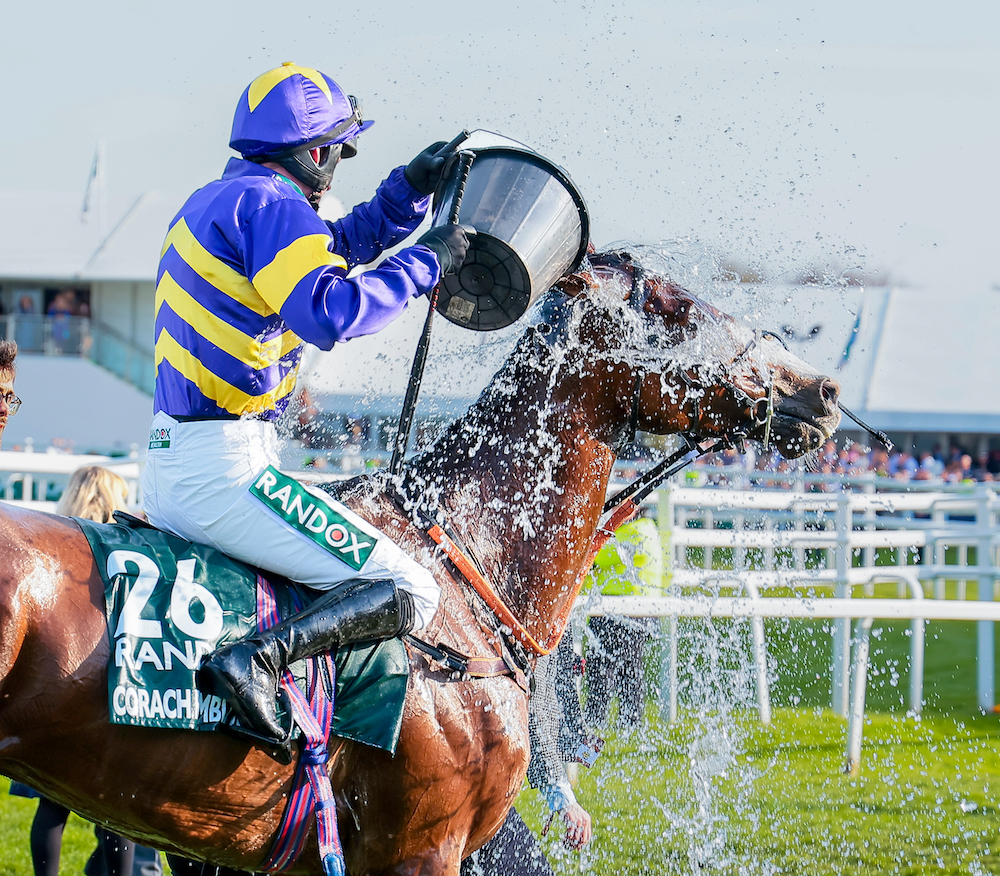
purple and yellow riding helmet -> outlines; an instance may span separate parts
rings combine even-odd
[[[374,123],[363,120],[360,105],[354,97],[346,94],[333,80],[317,70],[288,63],[263,74],[250,83],[239,100],[233,123],[230,146],[250,161],[275,161],[298,179],[318,191],[328,189],[337,161],[357,154],[356,137]]]

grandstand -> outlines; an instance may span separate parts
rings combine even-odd
[[[124,452],[143,445],[150,411],[152,385],[154,280],[160,247],[168,223],[184,196],[150,191],[103,222],[82,222],[78,195],[0,192],[0,333],[20,343],[18,388],[27,403],[6,429],[4,449],[33,440],[36,449],[57,441],[72,442],[78,451]],[[743,308],[751,324],[780,333],[790,347],[820,370],[834,375],[844,384],[843,403],[904,446],[918,450],[958,443],[976,455],[1000,446],[1000,348],[1000,291],[892,286],[746,284],[726,289],[719,306],[731,312]],[[303,373],[318,411],[300,456],[327,459],[334,465],[385,456],[405,388],[411,358],[425,309],[419,302],[403,318],[377,337],[359,340],[307,358]],[[423,438],[474,399],[520,330],[520,326],[483,336],[462,331],[438,319],[415,434]],[[73,312],[60,312],[57,298],[72,289]],[[862,437],[846,423],[844,435]]]

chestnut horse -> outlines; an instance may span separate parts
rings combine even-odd
[[[641,272],[629,259],[592,257],[593,268],[562,281],[479,400],[428,451],[410,461],[389,492],[384,477],[358,478],[338,495],[433,571],[442,586],[441,609],[421,638],[473,655],[501,654],[499,625],[418,523],[427,515],[443,517],[523,628],[522,637],[551,645],[574,597],[600,517],[617,450],[634,438],[634,429],[703,438],[741,431],[752,439],[768,437],[788,457],[816,450],[838,424],[837,385],[792,356],[771,336],[755,334],[677,286]],[[110,724],[107,705],[108,640],[101,580],[86,540],[72,520],[0,505],[0,772],[29,784],[83,816],[154,847],[241,870],[256,870],[267,856],[291,782],[293,772],[253,746],[224,734],[150,729]],[[448,671],[411,648],[411,674],[396,755],[342,740],[331,740],[329,763],[347,869],[352,876],[372,873],[457,874],[461,860],[495,833],[522,784],[528,758],[527,695],[511,676],[472,678]],[[314,831],[291,873],[321,873]]]

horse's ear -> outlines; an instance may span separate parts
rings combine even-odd
[[[647,296],[643,306],[644,312],[654,315],[671,316],[681,325],[686,325],[693,303],[693,299],[690,293],[681,286],[665,280],[646,280]]]
[[[570,274],[560,279],[554,284],[554,288],[571,297],[577,297],[590,291],[598,289],[599,285],[593,275],[588,271]]]

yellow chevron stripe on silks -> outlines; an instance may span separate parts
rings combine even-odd
[[[278,252],[270,263],[259,270],[252,279],[259,294],[269,306],[278,312],[296,286],[304,277],[317,268],[331,266],[347,270],[347,263],[342,257],[329,251],[330,236],[326,234],[314,234],[300,237]]]
[[[157,314],[162,303],[166,302],[172,310],[201,336],[229,355],[258,371],[271,366],[283,356],[303,344],[302,340],[290,330],[264,343],[241,331],[229,322],[216,315],[197,301],[172,278],[169,272],[165,272],[156,288],[155,310]]]
[[[263,318],[277,312],[269,307],[249,279],[210,253],[195,237],[188,227],[185,220],[181,218],[168,232],[161,253],[161,258],[172,245],[180,258],[203,279],[215,288]]]
[[[332,96],[329,86],[324,78],[317,70],[303,67],[293,64],[286,64],[278,68],[269,71],[257,77],[250,85],[248,91],[248,101],[250,112],[254,111],[260,103],[276,85],[295,74],[299,74],[315,83],[325,95],[332,105]]]
[[[298,369],[294,368],[273,390],[258,396],[249,395],[218,376],[203,365],[195,356],[176,341],[164,328],[160,333],[155,346],[155,362],[157,367],[164,360],[186,378],[196,385],[201,393],[227,411],[234,414],[260,413],[274,409],[277,401],[294,391]]]

